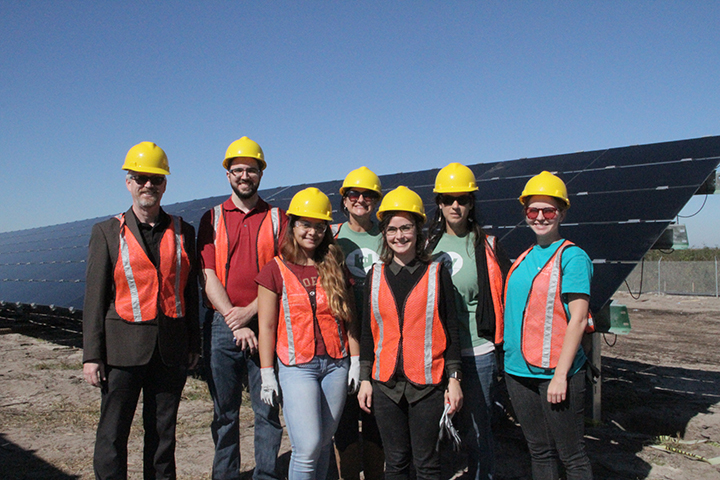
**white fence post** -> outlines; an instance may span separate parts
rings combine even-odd
[[[661,291],[661,282],[660,267],[660,263],[662,259],[662,257],[661,256],[658,260],[658,287],[657,292],[660,293]]]

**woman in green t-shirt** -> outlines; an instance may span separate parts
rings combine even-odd
[[[468,454],[468,470],[470,478],[476,480],[492,479],[494,474],[494,442],[491,429],[491,416],[497,371],[495,348],[497,324],[502,321],[502,294],[504,277],[511,264],[493,236],[486,235],[477,219],[474,192],[478,190],[473,172],[467,167],[458,163],[451,163],[439,171],[435,184],[437,210],[434,219],[430,225],[427,251],[432,254],[434,260],[443,261],[452,275],[460,334],[463,381],[462,385],[466,398],[471,399],[459,413],[458,423]]]
[[[363,295],[363,286],[366,275],[374,263],[378,261],[382,238],[377,222],[373,220],[382,194],[382,185],[377,175],[367,167],[363,166],[350,172],[345,178],[339,193],[342,195],[340,208],[349,221],[331,225],[338,246],[342,249],[348,270],[354,279],[353,289],[358,319],[362,319]],[[382,480],[384,476],[384,455],[379,431],[373,414],[361,411],[355,392],[351,392],[348,396],[339,425],[334,438],[340,464],[341,475],[344,480],[359,480],[363,470],[365,480]],[[362,420],[362,438],[358,426],[358,420]],[[358,368],[357,358],[353,357],[353,367]],[[357,322],[358,328],[361,322]]]

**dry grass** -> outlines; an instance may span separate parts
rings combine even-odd
[[[41,410],[37,408],[24,408],[23,405],[18,405],[14,408],[5,409],[0,419],[0,430],[15,427],[35,430],[40,435],[49,428],[53,430],[64,428],[92,428],[97,425],[99,417],[99,402],[87,405],[81,405],[65,401],[60,401],[50,404]]]

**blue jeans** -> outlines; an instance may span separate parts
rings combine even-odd
[[[205,355],[207,369],[208,383],[214,406],[214,416],[211,428],[212,435],[215,446],[215,455],[213,463],[213,480],[226,479],[236,480],[240,478],[240,456],[239,411],[241,404],[243,387],[242,382],[243,376],[247,371],[252,408],[254,412],[254,436],[255,468],[253,476],[255,480],[274,480],[280,478],[277,472],[277,459],[283,431],[279,418],[279,407],[270,407],[260,400],[261,383],[259,358],[252,356],[235,345],[233,334],[220,313],[210,311],[204,325]]]
[[[332,438],[339,423],[347,395],[347,381],[349,366],[349,358],[337,360],[325,355],[314,357],[309,363],[295,366],[286,366],[280,362],[278,375],[283,399],[283,411],[292,447],[292,451],[287,480],[304,480],[325,479],[332,450]]]
[[[468,478],[475,480],[493,479],[495,462],[494,453],[494,440],[491,427],[491,414],[493,407],[493,400],[496,383],[497,366],[495,352],[483,355],[462,357],[462,368],[463,376],[462,387],[465,400],[461,409],[458,413],[457,422],[468,456]]]
[[[550,404],[547,400],[547,392],[550,380],[520,377],[506,374],[506,382],[511,401],[529,448],[531,456],[533,480],[555,480],[559,479],[558,457],[565,467],[567,480],[589,480],[593,478],[591,465],[585,450],[584,431],[585,369],[581,370],[568,379],[566,400],[558,404]]]

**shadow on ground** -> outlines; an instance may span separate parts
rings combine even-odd
[[[6,439],[4,435],[0,432],[0,468],[3,480],[33,480],[37,479],[48,480],[74,480],[81,477],[65,473],[40,458],[32,451],[25,450]]]

